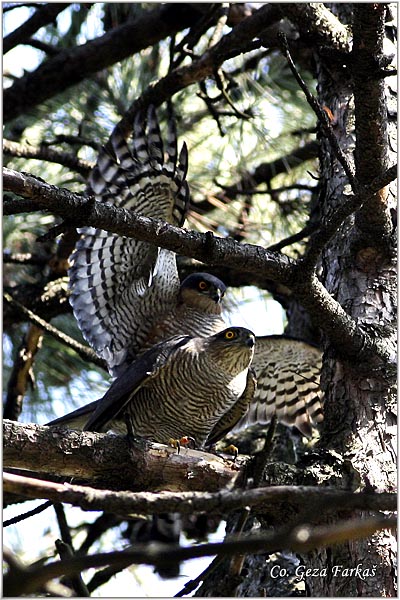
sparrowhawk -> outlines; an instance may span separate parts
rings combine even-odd
[[[139,357],[115,380],[103,398],[54,421],[49,425],[83,426],[84,430],[97,431],[124,431],[127,418],[134,434],[161,443],[166,443],[186,437],[193,438],[196,447],[205,447],[216,442],[237,423],[246,412],[254,394],[255,382],[249,367],[254,353],[255,338],[253,332],[241,327],[230,327],[212,336],[202,337],[174,336],[154,346]]]
[[[221,299],[226,288],[221,281],[206,274],[191,275],[180,285],[174,252],[132,239],[89,227],[79,230],[82,235],[71,258],[70,278],[72,307],[83,334],[95,351],[107,361],[111,373],[116,376],[133,360],[154,344],[175,334],[210,335],[227,327],[221,315]],[[169,121],[165,151],[154,108],[150,106],[146,117],[140,112],[135,116],[131,150],[117,126],[101,153],[89,180],[89,191],[93,192],[97,200],[124,207],[144,216],[158,218],[176,225],[182,225],[188,207],[189,189],[185,178],[188,164],[187,150],[184,143],[178,158],[176,135],[173,121]],[[302,341],[280,336],[258,337],[252,366],[258,382],[254,400],[241,426],[255,422],[266,423],[275,412],[280,421],[288,425],[295,425],[304,434],[311,435],[312,424],[322,421],[322,394],[319,384],[322,354],[318,349]]]

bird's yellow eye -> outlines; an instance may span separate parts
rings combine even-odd
[[[207,283],[204,281],[200,281],[199,285],[199,289],[202,290],[206,290],[208,287]]]
[[[225,334],[225,339],[230,340],[234,339],[236,336],[235,332],[231,330],[228,330]]]

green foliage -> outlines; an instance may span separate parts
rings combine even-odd
[[[179,145],[186,141],[189,151],[189,181],[193,203],[187,226],[202,231],[213,230],[219,234],[240,236],[242,240],[267,246],[299,230],[307,221],[311,193],[290,189],[271,196],[265,183],[255,193],[238,195],[231,203],[222,204],[219,197],[226,187],[237,183],[260,165],[282,157],[310,139],[308,130],[315,125],[314,116],[292,79],[285,62],[278,52],[255,50],[225,62],[219,74],[220,83],[210,79],[182,90],[171,99],[179,135]],[[5,138],[68,153],[95,162],[99,145],[106,142],[112,130],[132,103],[152,83],[165,76],[171,67],[172,50],[185,41],[188,31],[183,31],[173,40],[164,40],[90,77],[34,108],[5,127]],[[101,396],[109,385],[110,378],[105,372],[85,362],[66,346],[46,333],[34,361],[34,384],[26,392],[21,421],[43,423]],[[144,3],[73,3],[58,16],[57,23],[41,28],[33,37],[54,49],[63,51],[97,37],[154,8]],[[30,213],[5,217],[3,224],[4,250],[8,253],[30,254],[39,259],[38,264],[28,265],[10,263],[4,264],[4,282],[6,286],[43,285],[53,277],[48,262],[56,252],[58,241],[37,242],[38,238],[60,221],[49,214]],[[47,182],[81,194],[86,189],[82,176],[65,167],[50,162],[6,157],[7,167],[37,175]],[[30,323],[7,324],[4,332],[3,389],[4,397],[17,354]],[[266,307],[265,316],[272,307],[269,294],[246,288],[229,296],[227,310],[243,309],[244,325],[251,312],[245,300],[250,296]],[[45,52],[24,45],[24,51],[7,65],[6,85],[10,84],[13,74],[18,77],[17,66],[28,64],[31,71],[45,59]],[[290,186],[298,182],[314,185],[306,170],[315,171],[315,163],[311,162],[273,178],[270,183],[271,188]],[[52,318],[52,324],[68,335],[84,343],[72,313]],[[208,48],[214,28],[199,37],[192,50],[199,57]],[[216,206],[203,215],[196,210],[196,204],[206,198]],[[164,105],[157,109],[161,125],[165,127],[168,111]],[[281,308],[271,312],[277,321],[282,321]],[[113,545],[121,544],[121,536],[114,533]],[[53,553],[53,539],[48,542],[48,557]],[[79,516],[78,537],[84,527]],[[22,556],[23,543],[14,545]],[[185,56],[180,64],[189,64],[191,59]],[[105,537],[94,548],[102,549]],[[180,58],[180,53],[175,51],[173,60]],[[226,95],[221,93],[221,82],[226,90]],[[244,206],[249,213],[242,219]],[[223,33],[231,31],[226,26]]]
[[[306,222],[311,194],[293,189],[272,197],[267,190],[244,196],[240,195],[227,205],[218,204],[218,194],[263,163],[267,163],[288,153],[299,145],[299,135],[292,134],[295,129],[307,130],[314,125],[314,117],[290,74],[280,53],[255,50],[227,61],[219,74],[229,97],[229,104],[215,81],[207,80],[199,87],[192,86],[179,92],[173,101],[181,141],[188,143],[190,161],[188,178],[191,188],[193,208],[189,216],[188,226],[203,231],[211,229],[223,235],[240,235],[247,241],[267,246],[297,231]],[[162,41],[110,67],[35,108],[33,112],[19,120],[19,139],[35,146],[45,143],[56,150],[77,154],[80,158],[94,161],[96,157],[95,145],[106,141],[112,129],[133,101],[152,82],[167,74],[170,64],[171,41]],[[35,38],[60,50],[82,43],[143,14],[150,7],[140,4],[96,4],[73,4],[59,15],[57,22],[41,29]],[[28,398],[37,411],[40,405],[50,406],[56,388],[67,390],[65,396],[78,387],[92,389],[89,395],[93,397],[93,373],[99,372],[86,365],[72,352],[47,335],[35,361],[36,387]],[[50,257],[55,250],[55,242],[38,243],[36,239],[57,222],[53,216],[34,213],[7,217],[4,222],[4,247],[8,252],[30,253],[41,258]],[[66,187],[76,192],[84,192],[85,184],[81,176],[60,165],[43,161],[12,158],[6,161],[11,168],[30,172],[53,184]],[[44,282],[49,273],[47,266],[6,264],[4,273],[6,286]],[[4,377],[6,381],[22,336],[23,325],[7,330],[6,356]],[[280,175],[270,183],[273,188],[293,185],[296,181],[311,183],[305,164],[298,168]],[[62,330],[78,339],[80,335],[72,314],[56,319]],[[205,215],[196,212],[196,202],[206,198],[217,199],[217,206]],[[193,50],[198,56],[205,51],[213,33],[213,28],[199,39]],[[74,144],[57,141],[59,135],[83,138],[89,145],[83,144],[81,140]],[[5,136],[15,139],[15,122],[6,126]],[[25,46],[27,52],[42,60],[44,53]],[[186,39],[186,32],[176,35],[175,48]],[[207,102],[220,114],[218,121],[210,115]],[[240,219],[246,203],[249,211],[244,222]],[[160,107],[159,114],[162,120],[166,118],[165,107]],[[306,132],[300,135],[304,143],[310,138]],[[306,167],[315,171],[315,164]]]

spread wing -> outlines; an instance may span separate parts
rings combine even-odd
[[[320,423],[323,419],[323,394],[320,388],[320,375],[322,360],[322,354],[319,349],[300,340],[284,336],[267,336],[256,338],[255,354],[252,364],[257,382],[257,387],[248,411],[234,429],[239,430],[251,425],[268,423],[275,413],[279,421],[287,425],[295,425],[305,436],[312,436],[312,426]]]
[[[111,371],[115,373],[118,366],[124,363],[129,355],[129,360],[134,359],[149,331],[163,314],[175,305],[179,286],[179,281],[174,253],[140,241],[90,227],[85,227],[78,230],[81,236],[71,257],[70,279],[71,297],[70,301],[76,318],[85,338],[98,354],[106,360]],[[188,161],[187,150],[184,143],[178,159],[176,136],[173,122],[169,122],[165,151],[154,109],[150,107],[145,121],[143,113],[138,113],[134,121],[132,144],[130,148],[117,126],[106,145],[99,154],[98,161],[89,178],[89,192],[95,195],[96,200],[131,210],[141,215],[163,220],[178,226],[183,224],[189,200],[189,188],[185,179]]]

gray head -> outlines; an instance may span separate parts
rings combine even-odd
[[[185,278],[180,287],[179,297],[179,301],[184,303],[188,306],[208,312],[219,314],[221,313],[221,307],[222,299],[226,291],[226,286],[221,280],[214,276],[207,273],[194,273]]]
[[[233,373],[239,373],[244,369],[249,367],[254,354],[254,347],[256,342],[254,333],[243,327],[230,327],[208,338],[207,339],[208,351],[214,355],[215,362],[227,370]]]

